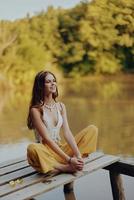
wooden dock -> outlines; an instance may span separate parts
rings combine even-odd
[[[114,200],[125,200],[125,196],[123,188],[123,185],[120,174],[124,174],[134,176],[134,165],[129,164],[121,162],[119,157],[111,155],[107,155],[100,152],[96,152],[91,154],[84,160],[85,164],[83,171],[77,173],[71,174],[67,173],[61,174],[55,176],[51,176],[51,174],[42,174],[35,171],[27,162],[26,157],[5,162],[0,164],[0,200],[19,200],[30,199],[35,197],[39,195],[54,189],[60,186],[64,186],[64,192],[68,192],[71,188],[72,182],[95,171],[103,168],[104,169],[109,170],[110,174],[110,178],[112,191]]]

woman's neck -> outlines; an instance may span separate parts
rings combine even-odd
[[[55,102],[53,98],[52,99],[52,95],[48,95],[50,96],[45,96],[45,98],[44,103],[50,105],[51,105]]]

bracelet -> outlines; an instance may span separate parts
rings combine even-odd
[[[71,158],[72,160],[71,156],[68,161],[69,164],[71,164]]]

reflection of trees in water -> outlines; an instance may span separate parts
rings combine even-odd
[[[90,98],[88,99],[90,100],[107,100],[113,98],[117,98],[117,97],[122,95],[122,87],[120,83],[115,81],[106,81],[108,82],[102,81],[83,81],[77,80],[76,82],[72,81],[71,81],[65,86],[66,94],[67,95],[71,96],[75,96],[79,97],[81,96]]]
[[[20,140],[20,138],[28,137],[30,135],[26,134],[29,132],[26,128],[26,116],[27,110],[26,112],[27,107],[27,103],[26,102],[28,101],[29,97],[26,92],[22,91],[10,91],[10,90],[8,91],[4,93],[4,92],[0,94],[1,98],[0,109],[1,110],[0,115],[0,124],[1,128],[0,133],[0,138],[2,143],[15,142],[19,140]]]
[[[6,91],[1,91],[0,94],[1,102],[3,102],[3,106],[0,105],[0,109],[7,109],[11,110],[9,109],[19,108],[21,105],[22,104],[27,101],[28,101],[29,97],[29,92],[28,94],[27,89],[15,90],[10,90],[10,89]]]
[[[6,93],[7,94],[1,93],[0,94],[0,114],[2,114],[3,108],[4,107],[8,100],[8,94]]]
[[[99,147],[105,151],[105,152],[109,153],[118,154],[116,153],[123,154],[129,154],[129,153],[134,155],[134,148],[132,142],[133,140],[134,142],[134,134],[133,136],[134,129],[133,122],[134,110],[134,106],[133,104],[129,104],[109,102],[110,103],[104,104],[100,104],[100,106],[96,108],[100,111],[94,114],[99,114],[98,119],[98,123],[100,132],[99,137]]]
[[[120,95],[122,91],[121,89],[122,89],[120,84],[116,82],[112,81],[108,83],[106,83],[102,85],[98,88],[101,96],[105,99],[104,100],[110,99],[115,97],[116,98]]]
[[[132,92],[132,84],[124,81],[123,83],[119,82],[115,82],[113,81],[84,81],[80,82],[80,81],[75,82],[71,81],[64,82],[64,84],[59,85],[59,99],[65,103],[67,108],[67,113],[71,130],[75,134],[79,131],[86,126],[90,124],[95,124],[99,129],[99,133],[98,148],[103,150],[108,153],[130,154],[134,154],[134,149],[133,145],[134,137],[133,133],[134,131],[133,121],[134,113],[134,95]],[[1,124],[0,137],[2,142],[14,141],[15,142],[24,137],[31,139],[33,139],[33,133],[26,129],[26,123],[27,111],[30,98],[31,94],[31,88],[24,88],[15,92],[7,91],[9,93],[1,94],[0,111],[0,126]]]
[[[63,99],[65,103],[67,108],[67,112],[69,124],[73,132],[73,134],[75,134],[90,123],[89,118],[89,110],[87,108],[87,103],[88,103],[86,99],[81,97],[82,98],[77,98],[73,97],[67,98],[65,96],[65,99]]]
[[[134,107],[133,102],[134,98],[131,87],[131,84],[125,85],[125,83],[111,81],[107,82],[96,82],[98,83],[88,81],[87,83],[83,82],[77,82],[76,85],[72,82],[67,85],[66,92],[65,101],[68,107],[67,107],[69,112],[68,114],[70,125],[74,133],[80,130],[89,124],[96,124],[99,128],[99,140],[98,144],[99,148],[104,150],[106,152],[111,153],[134,154],[134,149],[133,144],[131,144],[134,139],[133,133],[134,131],[133,121],[134,113]]]
[[[68,113],[69,122],[70,126],[72,129],[73,133],[77,133],[80,130],[86,126],[90,124],[95,124],[99,129],[99,135],[98,148],[104,150],[104,152],[116,154],[134,154],[134,149],[133,145],[134,137],[133,133],[134,131],[133,121],[134,111],[134,105],[126,104],[120,104],[112,102],[105,103],[99,102],[98,103],[88,102],[88,99],[82,98],[79,99],[75,98],[67,98],[66,101]]]

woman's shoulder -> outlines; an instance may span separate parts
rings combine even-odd
[[[61,113],[64,112],[65,108],[65,104],[64,103],[59,101],[59,102],[56,103]]]
[[[33,114],[40,113],[38,114],[42,113],[42,107],[34,106],[30,109],[30,113]]]

